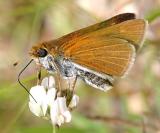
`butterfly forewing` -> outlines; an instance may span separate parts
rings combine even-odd
[[[88,34],[84,34],[76,38],[72,39],[67,42],[66,42],[59,47],[60,52],[63,53],[63,56],[70,59],[71,61],[89,69],[106,74],[108,74],[116,76],[122,76],[130,67],[135,57],[135,51],[139,48],[144,36],[145,28],[145,21],[141,19],[135,19],[131,20],[128,20],[117,24],[104,27],[98,28],[92,32],[88,32]]]

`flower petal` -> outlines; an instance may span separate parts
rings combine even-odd
[[[72,108],[76,107],[79,101],[79,96],[75,95],[73,95],[72,99],[69,105],[70,108]]]
[[[51,88],[55,86],[55,81],[53,76],[48,76],[50,77],[46,77],[42,80],[41,85],[45,87],[46,88]]]
[[[46,92],[43,86],[38,85],[36,86],[35,86],[30,89],[30,94],[35,98],[33,99],[30,95],[29,98],[31,102],[35,102],[35,104],[37,102],[41,104],[43,100],[43,99],[46,95]],[[35,100],[34,101],[34,99],[35,99]],[[35,101],[36,99],[36,102]]]
[[[39,104],[35,104],[31,102],[29,102],[29,107],[31,112],[35,115],[39,117],[45,116],[44,115],[40,105]]]
[[[66,104],[66,98],[64,97],[57,97],[58,105],[59,105],[60,113],[63,114],[63,112],[67,111],[68,110]]]
[[[58,126],[61,126],[65,121],[64,117],[62,116],[64,115],[59,115],[57,121]]]
[[[48,107],[47,100],[45,97],[42,103],[41,108],[43,112],[44,117],[45,116],[47,112]]]
[[[50,116],[51,118],[52,124],[56,125],[58,120],[59,111],[58,104],[57,100],[55,100],[53,104],[50,105]]]
[[[29,100],[29,105],[31,109],[39,111],[38,112],[33,114],[42,114],[39,112],[43,112],[44,117],[45,115],[48,107],[47,103],[47,99],[46,99],[47,97],[45,88],[42,86],[39,85],[32,87],[30,91],[30,93],[34,98],[34,99],[30,96],[29,95],[30,102]],[[41,110],[41,111],[38,110],[42,109]]]
[[[65,122],[69,123],[67,122],[70,122],[72,117],[70,112],[69,111],[65,111],[63,114],[65,121]]]
[[[47,95],[47,104],[50,106],[54,103],[56,94],[56,89],[54,88],[50,88],[49,90],[48,88]]]

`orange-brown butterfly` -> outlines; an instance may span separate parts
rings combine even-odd
[[[126,74],[131,67],[134,62],[137,50],[141,47],[144,39],[145,30],[147,25],[146,21],[142,19],[136,19],[135,14],[131,13],[125,13],[116,16],[110,19],[88,27],[79,30],[64,36],[58,39],[40,43],[32,47],[30,54],[33,59],[39,64],[40,64],[47,70],[52,73],[57,71],[65,78],[74,77],[78,77],[85,81],[88,84],[96,88],[103,90],[107,90],[111,88],[116,77],[120,77]]]

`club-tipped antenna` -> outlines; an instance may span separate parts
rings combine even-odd
[[[18,81],[19,83],[25,90],[33,99],[36,103],[37,103],[37,102],[33,96],[28,90],[22,83],[20,80],[20,77],[21,75],[24,71],[31,63],[33,60],[32,58],[27,65],[21,70],[18,76]]]

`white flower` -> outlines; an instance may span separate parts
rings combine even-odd
[[[29,107],[32,113],[39,117],[44,117],[45,119],[47,115],[46,113],[48,108],[50,104],[54,102],[56,93],[56,91],[54,87],[54,79],[51,75],[49,78],[47,77],[43,79],[41,85],[39,85],[35,86],[30,89],[30,93],[32,96],[29,96]],[[32,98],[33,95],[34,99]]]
[[[60,125],[66,122],[70,122],[71,120],[71,114],[68,109],[66,105],[66,98],[64,97],[58,97],[51,106],[51,112],[50,110],[51,120],[54,125],[57,124],[58,126],[62,126]]]
[[[60,126],[64,123],[67,123],[71,121],[71,114],[66,104],[66,97],[57,97],[56,99],[56,89],[54,88],[55,82],[53,77],[51,75],[49,78],[47,77],[43,79],[41,85],[38,85],[31,88],[30,93],[32,96],[29,96],[29,107],[32,113],[39,117],[50,119],[51,119],[52,123],[52,124]],[[74,95],[69,105],[69,108],[73,108],[77,106],[77,104],[79,101],[79,97],[76,95]],[[34,99],[32,98],[33,95]]]

